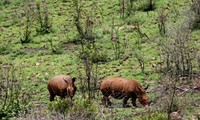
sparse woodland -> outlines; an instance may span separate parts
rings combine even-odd
[[[67,119],[72,120],[171,120],[200,120],[200,0],[1,0],[0,3],[0,119],[39,120],[63,120]],[[104,78],[117,76],[136,80],[144,86],[149,86],[146,92],[152,102],[149,108],[143,108],[137,100],[138,108],[132,107],[122,108],[122,100],[110,98],[113,103],[111,107],[105,107],[102,103],[102,94],[99,90],[99,85]],[[55,101],[49,102],[49,94],[47,88],[48,80],[52,77],[59,74],[70,75],[76,78],[77,91],[73,99],[73,106],[70,106],[69,99],[62,100],[57,96]],[[127,102],[131,105],[131,101]]]

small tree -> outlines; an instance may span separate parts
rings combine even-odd
[[[54,45],[53,42],[54,40],[52,38],[48,38],[48,41],[50,45],[51,52],[54,54],[61,54],[62,52],[62,47],[58,45]]]
[[[197,51],[196,51],[195,47],[191,47],[196,45],[192,44],[191,37],[191,31],[189,28],[189,24],[188,24],[184,22],[182,24],[170,26],[172,27],[167,30],[167,39],[164,41],[160,41],[162,42],[161,44],[163,48],[162,51],[163,49],[164,56],[166,61],[167,69],[172,72],[178,76],[186,76],[191,77],[191,76],[193,72],[193,67],[194,67],[192,63],[195,59],[195,55]]]
[[[111,40],[113,43],[114,52],[115,56],[115,59],[119,59],[122,52],[121,44],[120,41],[118,31],[118,27],[116,31],[115,29],[114,22],[114,16],[112,19],[111,35]]]
[[[3,0],[3,4],[6,5],[6,4],[10,4],[12,2],[9,0]]]
[[[170,92],[169,97],[167,101],[167,108],[168,120],[170,120],[170,114],[175,111],[177,111],[178,107],[176,104],[176,99],[177,95],[176,90],[176,86],[178,79],[179,78],[175,78],[175,80],[171,82],[173,83],[170,85],[170,89],[168,90],[171,90],[167,92]]]
[[[134,0],[119,0],[121,15],[121,16],[124,20],[125,17],[128,17],[132,14],[133,10],[133,4]]]
[[[42,3],[39,3],[39,1],[36,5],[37,13],[37,21],[39,25],[37,29],[35,30],[39,33],[44,34],[49,33],[51,32],[52,24],[50,21],[49,14],[48,6],[45,0],[43,0]]]
[[[121,16],[124,20],[125,16],[125,0],[119,0],[120,6]]]
[[[200,0],[193,0],[193,5],[192,3],[191,9],[194,13],[195,14],[191,17],[193,18],[192,23],[193,28],[199,28],[200,26]]]
[[[153,0],[149,0],[148,3],[148,7],[144,10],[151,11],[149,10],[154,10],[154,4]]]
[[[97,65],[99,60],[97,56],[99,56],[97,49],[97,47],[95,43],[96,42],[95,38],[96,39],[94,31],[94,24],[95,24],[93,20],[95,18],[93,14],[93,6],[90,12],[91,14],[87,16],[85,22],[81,22],[82,9],[81,8],[81,2],[78,0],[74,0],[73,3],[75,9],[74,18],[75,25],[79,34],[81,46],[80,55],[80,57],[83,63],[86,77],[87,86],[88,96],[90,100],[95,95],[94,93],[97,86],[97,77],[98,76],[94,77],[93,73],[96,73],[93,71],[98,71],[98,65]],[[94,66],[95,62],[96,64],[96,69]],[[93,82],[93,87],[92,85]],[[93,5],[95,5],[94,3]]]
[[[179,101],[177,91],[178,79],[180,78],[177,76],[172,74],[172,73],[168,73],[164,76],[162,76],[160,83],[160,87],[161,85],[158,96],[156,100],[157,100],[157,103],[159,107],[162,112],[166,112],[167,114],[167,116],[168,120],[172,119],[171,118],[171,113],[176,112],[180,110],[180,107],[178,103]]]
[[[24,25],[25,25],[23,29],[22,30],[21,32],[20,30],[20,41],[22,44],[27,43],[29,43],[31,40],[31,29],[33,22],[33,17],[32,17],[34,13],[34,7],[31,0],[26,0],[25,3],[25,10],[24,8],[25,16],[26,19]]]
[[[158,14],[158,16],[157,20],[158,24],[159,32],[161,36],[164,36],[166,32],[166,22],[168,14],[163,11],[165,10],[161,10]]]
[[[133,48],[132,46],[133,50],[133,54],[136,59],[139,63],[142,73],[146,72],[145,71],[145,57],[143,52],[142,51],[141,41],[139,39],[134,46],[133,44]]]
[[[23,78],[22,73],[20,68],[8,63],[4,63],[3,66],[0,67],[0,103],[0,119],[8,119],[11,117],[18,115],[21,111],[25,111],[27,109],[29,101],[30,101],[30,96],[25,92],[27,91],[20,91],[23,89],[22,86],[22,80]]]

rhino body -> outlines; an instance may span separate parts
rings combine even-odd
[[[104,105],[109,106],[111,105],[111,103],[109,99],[109,96],[111,96],[116,99],[123,99],[123,106],[126,107],[127,101],[131,98],[133,107],[134,106],[137,107],[136,102],[137,97],[139,101],[144,107],[147,107],[150,103],[150,101],[147,95],[146,94],[144,87],[143,89],[140,83],[134,80],[117,77],[114,78],[108,78],[102,81],[102,83],[100,85],[100,89],[103,95],[102,101]]]
[[[72,78],[71,76],[67,75],[68,76],[64,75],[59,75],[57,76],[56,76],[50,79],[48,83],[48,86],[47,86],[50,96],[50,101],[53,101],[55,96],[56,96],[56,95],[61,97],[62,99],[66,97],[69,97],[70,98],[70,102],[71,101],[76,91],[76,87],[74,83],[76,79],[77,78]]]

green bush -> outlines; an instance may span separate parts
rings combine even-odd
[[[139,120],[167,120],[168,118],[167,119],[167,114],[162,113],[158,112],[154,113],[152,113],[152,114],[148,116],[144,116],[138,119]]]
[[[67,99],[63,100],[59,99],[56,101],[54,101],[48,104],[50,105],[48,106],[49,110],[54,111],[60,112],[65,114],[66,113],[71,116],[76,117],[81,116],[85,118],[95,118],[96,114],[98,111],[97,112],[97,108],[92,102],[92,101],[87,100],[89,99],[80,98],[79,99],[75,99],[73,102],[73,106],[71,108],[70,103],[71,102]]]
[[[91,57],[93,58],[91,58],[93,63],[103,62],[107,62],[108,58],[107,54],[102,52],[100,52],[96,54],[94,52]]]
[[[150,11],[155,9],[155,1],[153,0],[142,0],[141,2],[140,0],[140,5],[139,10],[146,11]]]
[[[42,34],[46,34],[52,32],[52,22],[51,22],[49,17],[50,15],[48,8],[48,4],[45,2],[41,2],[43,3],[38,2],[36,5],[37,15],[36,19],[37,18],[38,25],[39,25],[36,30],[38,32],[36,33]]]
[[[0,0],[0,5],[8,5],[12,2],[9,0],[2,0],[1,2]]]
[[[84,99],[76,99],[78,100],[74,101],[73,105],[74,105],[72,109],[73,113],[72,115],[76,115],[83,116],[84,118],[91,119],[89,118],[93,119],[92,118],[94,119],[98,112],[98,110],[96,106],[92,103],[92,100]]]
[[[22,91],[22,83],[23,77],[21,72],[22,72],[20,68],[13,65],[9,63],[4,63],[2,68],[1,66],[0,69],[0,97],[0,119],[8,119],[15,116],[19,115],[20,112],[23,112],[27,110],[30,106],[29,101],[30,103],[31,96],[27,93],[27,90]]]
[[[8,48],[8,46],[6,45],[1,44],[0,47],[0,54],[8,54],[9,53]]]
[[[90,49],[92,50],[86,48],[85,50],[80,52],[79,57],[80,58],[84,60],[85,59],[89,59],[92,63],[105,62],[109,59],[108,58],[107,54],[103,52],[99,52],[94,49]]]
[[[67,99],[63,100],[59,99],[55,101],[49,103],[48,108],[48,109],[52,111],[53,109],[53,111],[57,111],[63,113],[65,112],[68,113],[70,109],[70,101]]]
[[[49,43],[50,43],[50,47],[52,54],[62,54],[63,52],[62,46],[61,43],[60,43],[56,45],[52,43],[56,40],[53,41],[52,39],[48,39]]]

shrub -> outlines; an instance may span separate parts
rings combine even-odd
[[[70,103],[69,100],[65,99],[66,100],[60,100],[60,99],[56,101],[54,101],[48,104],[50,105],[48,106],[49,110],[54,111],[60,112],[64,114],[68,114],[66,115],[70,116],[70,119],[86,119],[86,118],[88,119],[95,118],[97,111],[97,107],[92,103],[93,102],[87,99],[79,98],[80,99],[76,99],[73,101],[73,105],[74,106],[70,107]]]
[[[31,40],[31,34],[32,30],[31,32],[32,22],[33,18],[32,18],[34,11],[33,5],[32,5],[30,1],[26,1],[25,3],[25,7],[24,11],[25,15],[25,20],[24,27],[23,27],[21,32],[20,30],[20,41],[22,44],[25,43],[29,43]]]
[[[139,119],[140,120],[167,120],[168,119],[166,114],[159,112],[155,112],[157,113],[153,113],[149,116],[144,116]]]
[[[70,109],[70,101],[68,100],[63,100],[59,99],[55,101],[49,103],[48,108],[49,110],[53,111],[57,111],[63,113],[65,112],[68,113]]]
[[[26,92],[26,89],[25,91],[21,91],[22,89],[22,80],[23,76],[20,75],[22,75],[19,67],[16,67],[11,64],[5,64],[5,62],[1,68],[0,66],[0,97],[0,119],[9,119],[10,117],[17,116],[20,112],[25,111],[26,111],[29,106],[29,102],[31,98]]]
[[[92,54],[92,61],[93,63],[106,62],[108,59],[108,57],[106,53],[101,52],[97,54],[93,53],[95,54]]]
[[[41,2],[43,3],[38,3],[36,4],[37,14],[37,20],[39,25],[40,26],[36,29],[37,33],[44,34],[50,33],[52,30],[52,23],[50,22],[49,15],[48,5],[47,5],[46,1]]]
[[[139,9],[143,11],[148,11],[146,12],[151,11],[155,9],[155,4],[154,0],[146,0],[144,1],[145,0],[141,1],[141,5]]]
[[[91,61],[93,63],[106,62],[108,59],[108,57],[106,53],[102,52],[97,52],[99,51],[85,49],[84,51],[81,51],[80,55],[79,53],[79,58],[83,59],[82,60],[86,59],[87,56]]]
[[[191,77],[191,75],[194,71],[195,66],[192,64],[195,60],[196,59],[195,54],[196,56],[197,51],[195,47],[195,41],[194,43],[191,39],[191,31],[189,28],[189,24],[186,22],[184,22],[177,25],[174,25],[167,29],[166,33],[167,39],[168,40],[162,41],[161,40],[161,44],[163,48],[163,53],[162,53],[165,58],[166,62],[167,70],[176,75],[177,76],[184,76]]]
[[[55,54],[62,54],[63,52],[62,46],[59,44],[60,45],[55,45],[54,46],[53,41],[50,37],[50,39],[48,39],[48,41],[50,44],[50,48],[52,53]]]
[[[0,54],[8,54],[9,52],[9,46],[4,44],[0,44]]]
[[[73,104],[74,104],[73,109],[74,112],[78,112],[76,111],[83,112],[81,111],[90,112],[94,113],[92,112],[97,112],[97,108],[95,106],[92,102],[92,100],[84,99],[79,99],[75,100]]]
[[[192,5],[191,8],[191,9],[194,13],[194,17],[189,16],[192,18],[193,18],[192,23],[193,28],[199,28],[200,26],[200,0],[194,0]]]
[[[1,2],[0,0],[0,5],[8,5],[12,2],[9,0],[2,0]]]
[[[161,10],[158,14],[157,22],[158,24],[159,32],[161,36],[164,36],[166,32],[166,23],[168,15],[168,13],[167,13],[163,10]]]
[[[97,55],[98,53],[96,44],[96,40],[97,36],[96,37],[95,29],[97,26],[95,28],[95,22],[96,16],[93,16],[93,12],[95,12],[92,8],[91,11],[89,11],[84,23],[80,22],[83,20],[82,14],[83,16],[83,3],[82,3],[78,0],[74,0],[73,3],[74,11],[75,11],[73,16],[74,18],[74,23],[76,27],[78,34],[81,45],[81,49],[79,53],[79,57],[82,58],[82,62],[84,66],[84,70],[86,74],[87,79],[86,77],[87,88],[88,98],[90,99],[95,96],[92,96],[92,94],[96,91],[93,91],[91,87],[92,79],[92,72],[95,70],[93,69],[94,63],[92,62],[98,62],[98,59],[92,59],[95,53]],[[96,82],[94,82],[95,84],[96,87]],[[96,69],[98,69],[97,67]],[[94,4],[95,6],[95,3]]]

